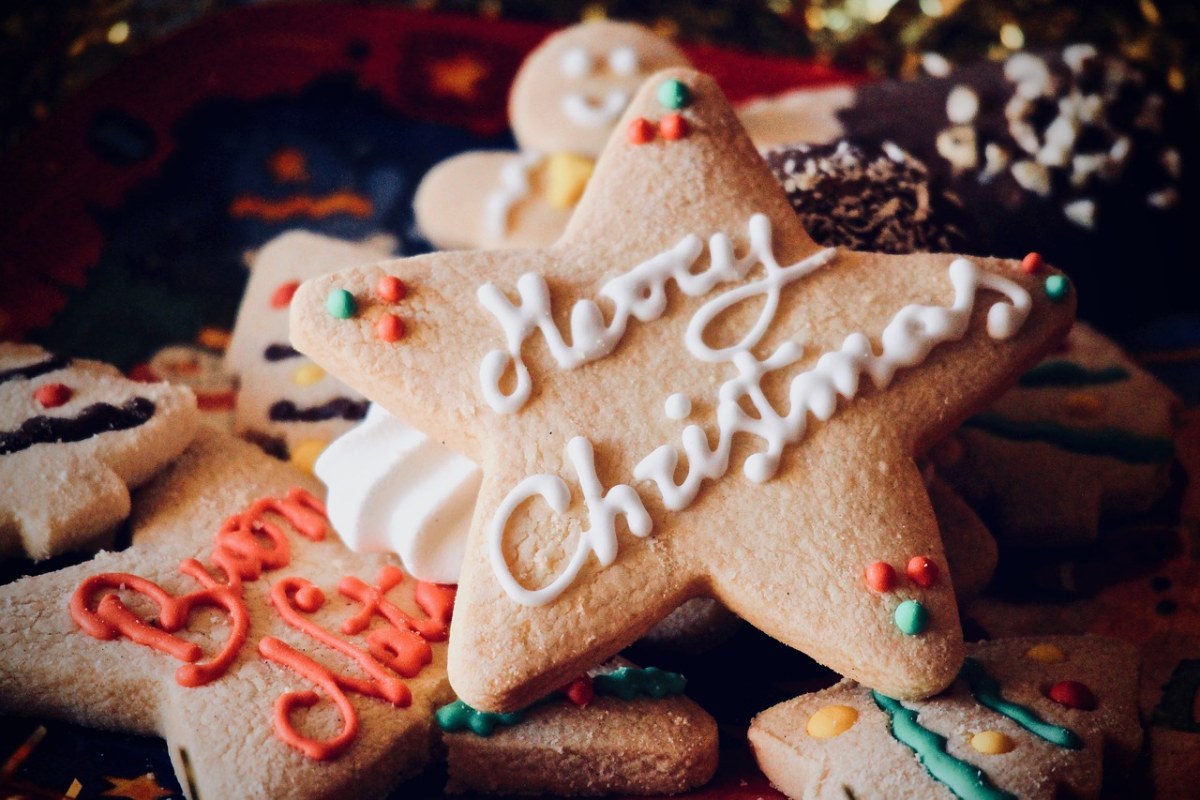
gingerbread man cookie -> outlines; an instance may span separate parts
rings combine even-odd
[[[236,431],[278,457],[291,458],[299,465],[308,469],[326,444],[365,417],[369,403],[295,350],[289,342],[287,309],[296,288],[303,280],[341,268],[368,263],[388,254],[386,250],[347,242],[300,230],[282,234],[269,242],[255,255],[226,358],[226,365],[239,381],[235,418]]]
[[[160,383],[150,384],[131,381],[110,365],[51,354],[34,345],[0,343],[0,487],[0,554],[23,553],[38,561],[77,548],[96,545],[130,513],[130,488],[144,483],[183,451],[199,427],[195,399],[189,389]]]
[[[392,557],[350,554],[330,531],[314,479],[230,436],[205,430],[172,468],[139,494],[131,549],[101,554],[89,562],[0,587],[0,705],[8,712],[64,717],[87,725],[164,736],[181,784],[198,797],[378,797],[428,760],[433,710],[451,698],[443,664],[454,590],[406,578]]]
[[[972,645],[957,682],[945,693],[918,703],[902,702],[849,681],[781,704],[757,715],[748,732],[758,763],[774,785],[795,799],[883,796],[890,798],[969,798],[973,800],[1052,800],[1059,797],[1099,797],[1106,766],[1116,775],[1130,766],[1143,741],[1137,713],[1138,652],[1131,645],[1095,637],[1004,639]]]
[[[509,102],[509,115],[519,152],[470,152],[439,164],[424,177],[413,203],[419,229],[436,246],[443,249],[488,247],[542,246],[560,236],[592,173],[595,160],[637,89],[648,76],[667,67],[688,65],[688,59],[671,43],[636,24],[593,20],[553,34],[527,57],[514,81]]]
[[[841,672],[898,697],[925,697],[951,682],[961,662],[962,642],[945,555],[915,458],[1046,352],[1071,324],[1074,297],[1064,277],[1048,269],[1028,275],[1014,262],[928,255],[890,256],[824,249],[813,244],[713,80],[690,70],[667,70],[648,80],[620,121],[563,239],[546,250],[434,254],[340,272],[304,283],[292,302],[292,339],[297,348],[394,413],[482,465],[483,479],[464,562],[449,668],[454,689],[472,706],[493,712],[517,709],[621,649],[684,601],[701,594],[715,597],[748,622]],[[401,314],[409,335],[399,343],[378,336],[378,319]],[[403,280],[409,291],[400,303],[381,296],[376,287],[389,276]],[[358,311],[347,319],[330,313],[330,303],[349,296]]]

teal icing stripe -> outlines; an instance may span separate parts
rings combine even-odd
[[[461,700],[456,700],[436,710],[435,714],[439,727],[446,732],[455,732],[469,730],[480,737],[489,737],[498,726],[510,726],[518,723],[524,718],[524,711],[501,713],[484,712],[474,709]]]
[[[686,678],[680,674],[655,668],[621,667],[610,673],[598,675],[593,678],[593,687],[598,694],[613,696],[629,701],[639,694],[644,694],[656,699],[671,695],[682,695],[686,686]],[[491,735],[497,727],[514,725],[523,721],[526,709],[507,713],[495,713],[476,710],[461,700],[456,700],[436,710],[435,715],[439,727],[446,732],[456,732],[469,730],[479,736],[486,737]],[[555,695],[551,694],[537,703],[544,702]]]
[[[632,699],[639,693],[658,699],[670,695],[682,695],[686,686],[686,678],[680,674],[655,668],[620,667],[610,673],[596,675],[593,679],[593,686],[598,694],[615,696],[627,701]]]
[[[877,706],[889,717],[892,737],[913,751],[924,768],[934,779],[944,785],[961,800],[1016,800],[1015,795],[997,788],[982,770],[949,754],[946,750],[947,738],[920,725],[917,721],[918,714],[894,699],[872,690],[872,696]]]
[[[1116,365],[1095,369],[1091,369],[1070,361],[1049,361],[1036,366],[1024,374],[1019,380],[1019,385],[1028,388],[1043,388],[1056,387],[1077,388],[1090,386],[1107,385],[1128,380],[1131,376],[1128,370]]]
[[[1037,736],[1057,746],[1068,749],[1077,750],[1084,748],[1084,742],[1080,736],[1071,730],[1045,722],[1033,711],[1027,707],[1004,699],[1001,694],[1001,688],[995,679],[989,675],[980,663],[974,659],[966,658],[959,676],[966,681],[972,694],[981,705],[1006,717]]]
[[[1111,427],[1091,429],[1074,428],[1050,421],[1037,421],[1025,422],[1009,419],[991,411],[972,416],[964,423],[964,427],[974,427],[1001,438],[1020,441],[1040,441],[1070,452],[1088,455],[1108,456],[1129,464],[1155,464],[1169,461],[1175,454],[1175,444],[1170,439],[1138,435],[1121,429]]]

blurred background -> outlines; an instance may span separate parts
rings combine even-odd
[[[663,35],[751,51],[807,58],[870,74],[909,75],[918,71],[921,54],[932,50],[960,63],[983,57],[1000,57],[1013,50],[1087,40],[1159,69],[1174,89],[1185,91],[1200,105],[1200,4],[1192,0],[1090,0],[1081,3],[1056,0],[714,0],[701,3],[688,0],[619,0],[584,2],[573,0],[411,0],[407,2],[341,3],[345,5],[387,5],[487,17],[563,23],[604,16],[645,22]],[[61,102],[133,52],[204,16],[226,8],[266,4],[272,0],[6,0],[2,5],[3,42],[0,51],[0,148],[9,148]]]

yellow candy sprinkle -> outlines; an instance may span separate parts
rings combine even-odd
[[[1088,392],[1074,392],[1065,396],[1062,401],[1064,410],[1068,415],[1079,418],[1090,418],[1100,415],[1105,410],[1105,401],[1101,396]]]
[[[978,752],[989,755],[996,755],[1008,753],[1016,748],[1016,743],[1008,736],[1000,731],[982,731],[973,735],[970,740],[971,746]]]
[[[856,723],[858,716],[858,711],[851,707],[843,705],[832,705],[820,709],[811,716],[807,724],[807,733],[814,738],[830,738],[838,736],[851,728]]]
[[[325,371],[320,367],[315,364],[310,363],[296,369],[292,376],[293,383],[298,386],[302,387],[309,386],[318,382],[325,377]]]
[[[290,461],[296,467],[308,473],[313,473],[315,462],[328,444],[327,440],[315,439],[300,441],[291,448]]]
[[[1062,663],[1066,660],[1066,656],[1062,649],[1056,645],[1048,643],[1040,643],[1029,648],[1025,654],[1026,658],[1038,662],[1048,664]]]
[[[569,153],[561,152],[551,155],[547,161],[545,176],[544,196],[547,202],[556,209],[568,209],[574,206],[581,196],[594,168],[594,160]]]

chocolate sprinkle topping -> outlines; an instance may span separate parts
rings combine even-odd
[[[966,242],[967,217],[955,195],[931,188],[927,167],[895,145],[855,143],[845,140],[821,146],[793,145],[767,152],[767,160],[809,234],[821,245],[896,254],[919,252],[958,252]]]

